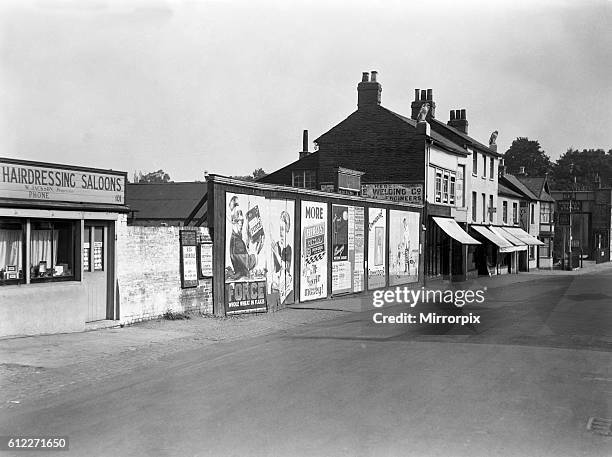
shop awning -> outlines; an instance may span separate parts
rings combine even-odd
[[[540,245],[544,245],[544,243],[531,235],[522,229],[518,227],[507,227],[503,229],[505,230],[513,235],[522,241],[526,244],[532,246]]]
[[[462,244],[475,245],[481,243],[470,236],[460,227],[454,219],[441,217],[433,217],[433,219],[440,228],[449,236]]]
[[[505,239],[513,245],[513,247],[509,248],[500,249],[501,252],[523,251],[527,250],[527,245],[517,238],[504,230],[502,227],[490,226],[489,229],[494,233],[500,237]]]
[[[502,252],[509,252],[507,251],[503,251],[504,248],[513,248],[514,246],[512,243],[496,234],[490,230],[485,226],[474,225],[470,227],[473,229],[492,243],[498,247],[502,249]]]

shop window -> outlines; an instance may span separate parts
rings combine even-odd
[[[74,223],[62,221],[40,221],[32,220],[30,234],[30,272],[31,282],[50,280],[57,280],[74,278]]]
[[[15,284],[24,282],[25,278],[23,267],[24,265],[23,259],[24,255],[24,224],[21,220],[4,219],[0,219],[0,285],[5,284]]]
[[[535,256],[536,248],[535,246],[529,246],[529,259],[531,260],[535,260]]]

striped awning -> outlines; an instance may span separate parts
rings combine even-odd
[[[504,238],[498,235],[493,232],[485,226],[473,225],[470,227],[489,241],[498,247],[504,252],[509,252],[503,249],[513,248],[514,246],[513,244]]]
[[[531,246],[544,245],[544,243],[531,235],[522,229],[518,227],[505,227],[504,230],[505,230],[526,244]]]
[[[454,219],[441,217],[433,217],[433,219],[440,228],[449,236],[462,244],[473,245],[482,244],[473,238],[466,232],[462,229]]]

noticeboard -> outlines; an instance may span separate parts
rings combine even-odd
[[[201,278],[213,276],[213,243],[200,243],[199,247],[200,249],[200,257],[199,255],[200,263],[200,276]]]
[[[182,230],[179,232],[180,250],[180,262],[181,284],[181,288],[193,288],[198,286],[197,248],[197,232],[192,230]]]

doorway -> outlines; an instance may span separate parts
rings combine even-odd
[[[82,281],[86,288],[87,292],[87,317],[86,322],[90,322],[102,320],[109,318],[108,306],[109,302],[108,291],[109,279],[109,228],[108,223],[100,222],[86,222],[84,226],[83,239],[83,272]]]

